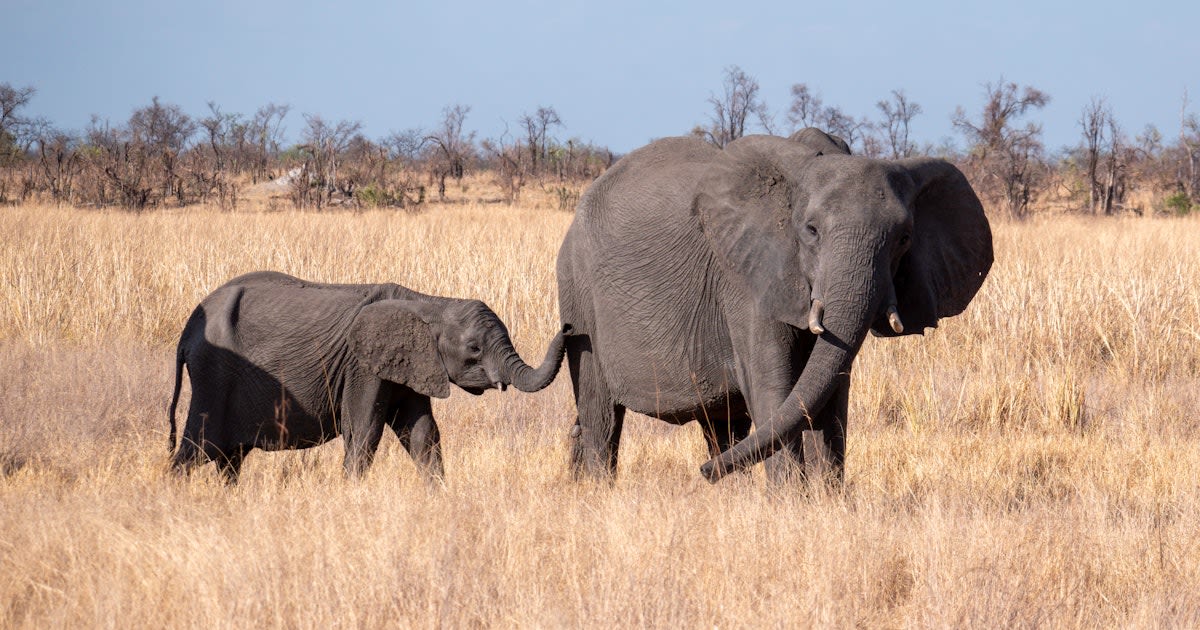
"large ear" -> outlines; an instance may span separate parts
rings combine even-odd
[[[787,139],[801,144],[810,149],[814,156],[840,154],[850,156],[851,152],[847,143],[841,138],[835,135],[829,134],[813,127],[808,127],[794,133]]]
[[[799,246],[792,223],[792,212],[796,197],[795,183],[786,177],[779,158],[772,151],[779,150],[802,160],[814,157],[806,149],[782,138],[764,150],[746,150],[747,143],[726,148],[723,163],[715,167],[694,200],[693,212],[697,215],[713,251],[720,262],[744,287],[765,315],[801,328],[808,328],[808,312],[811,301],[808,280],[800,273]]]
[[[432,329],[419,315],[415,305],[405,300],[384,300],[363,307],[351,325],[348,334],[351,351],[380,378],[402,384],[419,393],[438,398],[446,398],[450,395],[449,379],[437,349],[437,342]]]
[[[917,158],[896,161],[908,170],[917,187],[913,203],[913,234],[910,249],[902,259],[894,279],[899,314],[904,325],[904,334],[922,333],[925,327],[936,327],[939,319],[960,314],[979,290],[993,262],[992,234],[981,203],[964,175],[952,164],[940,159]],[[895,336],[887,322],[880,321],[872,328],[879,336]]]

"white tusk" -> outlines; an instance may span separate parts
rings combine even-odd
[[[809,325],[809,330],[815,335],[822,335],[825,331],[822,321],[823,317],[823,303],[818,299],[814,299],[810,308]]]
[[[903,333],[904,327],[897,310],[896,306],[893,305],[888,307],[887,314],[889,323],[893,331],[898,334]]]

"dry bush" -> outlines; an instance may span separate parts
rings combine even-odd
[[[483,298],[508,322],[519,350],[536,357],[558,324],[552,266],[569,214],[459,203],[422,213],[222,213],[204,209],[136,215],[24,206],[0,215],[0,617],[0,627],[447,627],[778,626],[957,627],[1193,627],[1200,624],[1200,378],[1199,222],[1187,220],[1060,220],[996,226],[996,267],[969,311],[922,338],[868,341],[856,365],[845,490],[768,488],[759,471],[710,486],[699,481],[704,445],[695,425],[677,428],[636,416],[627,421],[618,479],[611,485],[572,482],[567,475],[566,433],[574,414],[568,377],[538,395],[491,392],[478,399],[461,392],[435,404],[447,459],[446,487],[427,489],[395,437],[386,437],[371,473],[358,483],[342,480],[340,441],[312,450],[250,455],[239,486],[225,489],[209,466],[184,481],[164,474],[173,341],[196,300],[234,274],[265,267],[329,282],[393,280],[423,291]]]

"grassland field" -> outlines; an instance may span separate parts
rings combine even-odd
[[[922,337],[868,340],[855,365],[845,488],[769,487],[760,470],[709,486],[697,474],[706,452],[697,426],[675,427],[636,415],[626,421],[617,480],[612,485],[572,481],[567,470],[567,434],[575,412],[566,373],[540,394],[490,392],[477,398],[460,391],[434,403],[448,469],[444,488],[427,487],[394,435],[386,435],[373,468],[362,481],[342,479],[340,440],[306,451],[250,454],[238,486],[224,487],[210,465],[184,480],[165,473],[174,341],[195,302],[230,277],[254,269],[274,269],[321,281],[394,281],[424,292],[482,298],[506,321],[521,353],[536,360],[558,325],[553,259],[572,215],[531,203],[432,205],[422,211],[222,212],[207,207],[134,213],[31,206],[0,209],[0,628],[661,627],[1081,628],[1200,627],[1200,219],[1043,217],[1020,223],[993,223],[997,263],[969,310]]]

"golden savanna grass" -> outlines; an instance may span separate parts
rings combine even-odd
[[[1196,627],[1200,622],[1200,221],[1061,218],[995,226],[996,266],[969,311],[923,337],[868,341],[855,366],[846,488],[768,488],[760,470],[711,486],[698,480],[704,443],[695,424],[678,428],[638,416],[628,419],[615,484],[574,483],[567,474],[567,432],[574,415],[567,371],[544,393],[463,393],[435,403],[447,459],[447,485],[427,488],[394,436],[387,435],[369,476],[353,483],[341,478],[341,440],[310,451],[250,454],[240,486],[225,488],[209,466],[186,480],[164,474],[175,337],[197,300],[242,271],[270,268],[325,281],[396,281],[421,291],[483,298],[507,321],[520,351],[536,362],[558,323],[553,266],[570,214],[534,207],[464,204],[432,207],[423,212],[225,213],[201,209],[135,214],[36,207],[4,208],[0,220],[0,627],[914,627]]]

